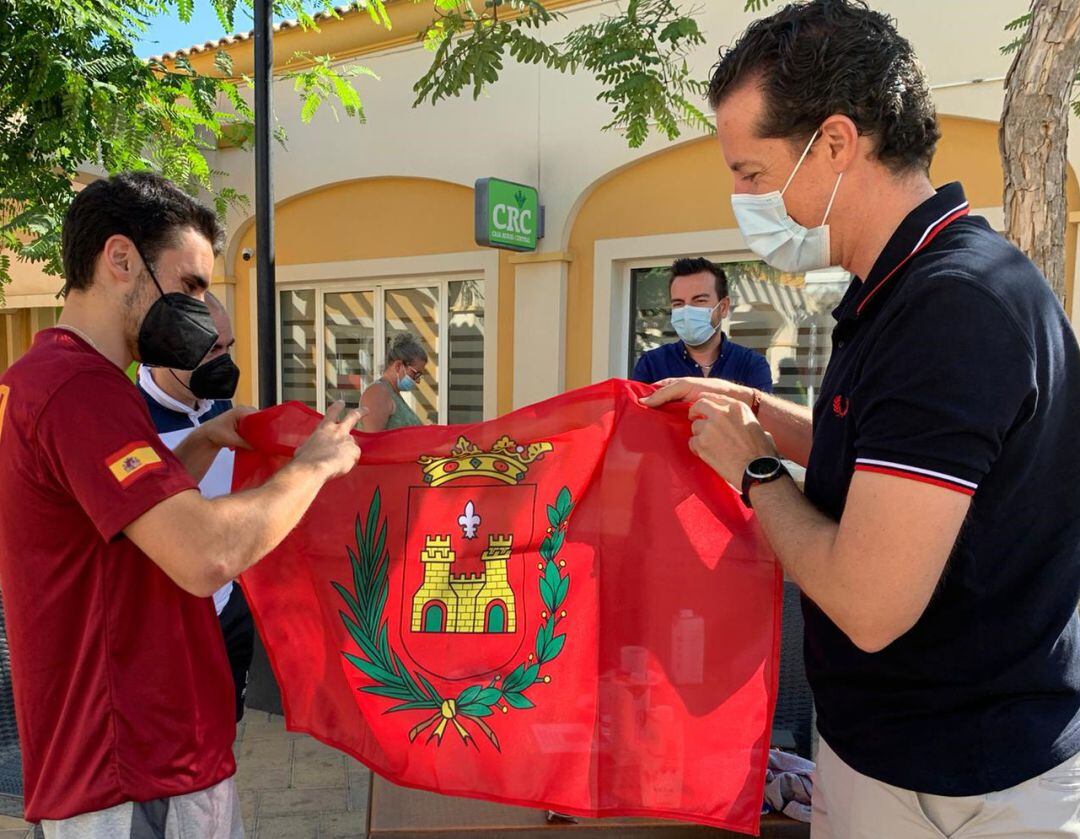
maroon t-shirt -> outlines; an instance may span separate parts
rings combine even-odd
[[[235,735],[233,684],[212,601],[185,593],[121,532],[127,525],[168,497],[197,487],[180,462],[161,443],[136,388],[119,369],[69,330],[51,329],[39,333],[31,349],[0,377],[0,576],[23,761],[26,817],[33,821],[64,818],[130,801],[144,801],[209,788],[235,773],[232,745]]]

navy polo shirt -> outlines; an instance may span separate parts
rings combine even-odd
[[[763,355],[731,341],[723,334],[720,353],[709,374],[709,378],[720,378],[751,387],[767,393],[772,393],[772,376],[770,366]],[[702,370],[690,355],[682,340],[645,352],[636,363],[631,379],[635,381],[651,384],[667,378],[686,377],[702,377]]]
[[[833,351],[814,411],[813,444],[806,475],[805,494],[823,513],[839,521],[854,470],[862,469],[932,484],[972,496],[972,507],[933,598],[913,628],[879,653],[862,652],[809,599],[804,598],[806,668],[817,703],[819,732],[838,755],[857,771],[890,784],[930,794],[975,795],[1008,788],[1043,773],[1080,751],[1080,458],[1080,350],[1062,308],[1035,265],[979,218],[970,217],[960,184],[950,184],[913,211],[897,229],[864,283],[856,278],[834,314]]]

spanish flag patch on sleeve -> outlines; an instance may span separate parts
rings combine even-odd
[[[126,487],[142,476],[157,469],[162,468],[164,464],[154,448],[144,441],[138,441],[130,444],[106,458],[106,466],[122,487]]]

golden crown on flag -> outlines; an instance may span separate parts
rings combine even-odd
[[[481,477],[492,478],[507,484],[517,484],[525,478],[530,465],[555,449],[550,442],[541,442],[524,445],[519,444],[508,436],[504,436],[497,440],[490,450],[483,450],[461,435],[448,456],[423,455],[417,460],[423,467],[424,481],[433,488],[466,477]]]

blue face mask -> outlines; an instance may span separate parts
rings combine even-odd
[[[712,324],[712,316],[720,304],[712,308],[689,306],[684,306],[673,310],[671,316],[671,324],[681,340],[689,347],[696,347],[704,345],[713,337],[719,327]]]
[[[415,390],[416,383],[412,377],[407,368],[398,382],[398,387],[399,391],[404,392]]]

